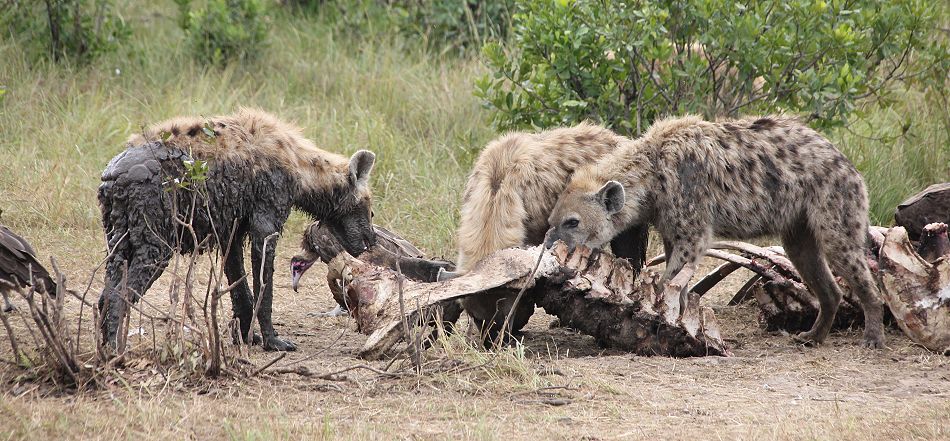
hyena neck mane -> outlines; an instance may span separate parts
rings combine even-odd
[[[602,159],[596,164],[588,169],[589,177],[581,180],[587,182],[588,186],[601,186],[610,181],[620,182],[624,189],[625,203],[620,211],[612,216],[613,224],[621,231],[631,225],[643,225],[655,222],[657,198],[669,191],[670,184],[669,177],[664,175],[662,166],[670,156],[678,156],[684,147],[699,148],[695,138],[697,134],[705,132],[714,124],[694,115],[688,115],[684,117],[672,117],[656,121],[641,137],[624,142],[610,155]],[[698,157],[704,157],[703,152],[693,152]],[[598,187],[588,191],[597,191]]]
[[[594,194],[609,181],[615,181],[623,185],[625,202],[621,210],[611,216],[611,220],[618,232],[631,225],[643,225],[652,221],[654,214],[654,203],[660,177],[655,171],[653,156],[653,152],[647,148],[648,142],[643,138],[628,141],[612,154],[589,166],[578,170],[573,177],[571,186],[581,191]]]
[[[339,176],[339,181],[331,183],[328,187],[301,186],[298,190],[297,196],[294,202],[295,207],[305,212],[315,219],[325,219],[330,220],[339,218],[343,215],[352,211],[361,201],[361,197],[355,194],[349,181],[348,172],[341,172]],[[366,192],[368,197],[368,188],[361,190]]]

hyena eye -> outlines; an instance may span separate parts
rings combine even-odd
[[[371,219],[374,218],[375,214],[374,211],[371,210],[370,215]]]
[[[561,225],[565,228],[570,228],[568,229],[576,228],[579,224],[579,220],[575,218],[571,218],[566,220]]]

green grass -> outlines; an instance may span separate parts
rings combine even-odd
[[[929,90],[906,90],[897,94],[899,98],[895,103],[885,108],[875,108],[865,117],[858,121],[848,130],[841,130],[832,134],[839,147],[854,163],[866,180],[871,201],[871,223],[891,226],[896,205],[934,182],[950,182],[950,108],[936,92]]]
[[[15,228],[43,232],[70,231],[99,232],[99,218],[95,195],[101,169],[121,148],[126,137],[144,125],[179,114],[225,114],[240,106],[261,107],[304,126],[306,135],[328,150],[347,153],[366,147],[380,155],[373,177],[376,221],[394,229],[435,254],[454,256],[454,232],[465,176],[479,148],[497,134],[486,123],[486,114],[472,94],[472,81],[485,70],[477,59],[432,56],[399,38],[382,32],[345,32],[319,16],[291,15],[282,10],[274,14],[267,50],[253,63],[213,69],[195,62],[187,53],[172,1],[149,6],[127,0],[119,4],[134,33],[119,51],[82,68],[33,61],[9,35],[0,36],[0,84],[7,90],[0,100],[0,206],[3,222]],[[858,134],[843,131],[831,134],[866,176],[873,202],[873,221],[888,224],[896,203],[928,184],[950,178],[950,121],[945,104],[930,92],[911,90],[901,93],[892,108],[871,111],[865,121],[852,127]],[[286,235],[293,239],[303,226],[303,216],[295,215]],[[889,137],[886,141],[866,140],[883,134]],[[911,128],[899,137],[905,124]]]
[[[471,81],[483,68],[477,60],[433,58],[388,36],[339,37],[331,25],[318,17],[298,17],[276,12],[267,50],[253,63],[211,69],[192,60],[183,45],[184,36],[176,25],[173,3],[134,9],[129,2],[121,8],[134,33],[118,53],[109,54],[83,69],[32,61],[9,35],[0,40],[0,85],[8,89],[0,104],[0,206],[3,222],[17,228],[43,230],[100,228],[95,196],[101,171],[130,134],[153,122],[180,114],[212,115],[231,112],[240,106],[259,107],[304,126],[306,135],[328,150],[348,154],[362,147],[379,154],[373,178],[377,222],[389,226],[432,252],[452,255],[454,231],[465,174],[479,148],[494,135],[471,91]],[[288,229],[287,235],[294,238],[303,227],[303,216],[297,214]]]

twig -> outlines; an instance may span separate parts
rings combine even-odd
[[[82,332],[82,320],[85,306],[94,307],[90,302],[87,302],[86,297],[89,291],[97,273],[115,254],[118,247],[127,237],[129,233],[126,231],[116,242],[108,252],[106,257],[93,269],[82,295],[80,296],[71,290],[67,290],[70,294],[79,299],[81,303],[77,322],[76,345],[76,352],[78,353],[80,349],[80,344]],[[109,245],[107,240],[107,250]]]
[[[14,357],[15,364],[19,364],[20,360],[20,354],[14,332],[8,321],[7,317],[7,313],[3,311],[3,308],[0,308],[0,320],[7,331]],[[4,288],[0,287],[0,291],[4,291],[2,293],[5,301],[7,296],[6,292]],[[0,282],[8,283],[5,281],[0,279]]]
[[[415,346],[411,335],[405,308],[403,284],[404,279],[401,268],[398,256],[397,255],[396,264],[397,276],[396,278],[399,306],[400,313],[404,335],[410,348],[410,358],[417,373],[421,373],[421,355]]]
[[[502,325],[502,331],[496,337],[496,341],[492,343],[496,346],[498,346],[502,340],[501,340],[506,333],[510,334],[509,326],[514,315],[524,294],[527,290],[529,286],[533,286],[534,277],[536,274],[546,250],[542,247],[540,250],[538,257],[532,270],[528,277],[524,279],[525,283],[519,291],[515,298],[509,311]]]
[[[280,354],[264,365],[260,368],[254,371],[250,376],[251,377],[257,376],[259,374],[282,359],[287,355],[287,352],[281,352]]]
[[[322,374],[315,373],[305,366],[298,366],[294,368],[280,368],[274,369],[268,372],[279,374],[287,374],[291,373],[306,377],[310,377],[334,381],[338,381],[342,379],[335,377],[341,374],[352,370],[361,369],[368,370],[382,376],[395,377],[400,377],[401,375],[396,373],[384,371],[364,364],[359,364],[336,371]]]
[[[344,329],[337,337],[335,340],[325,347],[316,352],[298,360],[293,361],[281,367],[289,367],[294,365],[311,359],[321,354],[327,350],[335,345],[346,333],[346,329]],[[388,371],[388,365],[386,369]]]

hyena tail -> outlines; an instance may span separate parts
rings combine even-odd
[[[525,188],[513,173],[500,177],[493,172],[486,176],[473,175],[467,189],[468,199],[463,205],[458,237],[459,255],[457,265],[460,272],[467,272],[480,260],[495,251],[505,248],[523,245],[526,238],[524,223],[527,213],[522,193]]]

